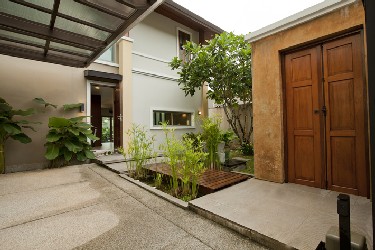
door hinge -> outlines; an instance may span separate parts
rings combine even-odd
[[[325,117],[326,115],[327,110],[325,104],[322,108],[322,112]]]

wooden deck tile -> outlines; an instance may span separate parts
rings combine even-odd
[[[208,192],[212,192],[220,189],[240,182],[245,180],[249,178],[249,176],[243,174],[228,172],[225,171],[208,169],[203,173],[198,182],[199,186],[205,188]],[[154,172],[161,173],[170,176],[171,174],[171,170],[169,165],[164,163],[153,164],[147,165],[144,167]]]

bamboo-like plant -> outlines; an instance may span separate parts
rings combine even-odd
[[[184,139],[184,155],[182,164],[183,168],[182,174],[183,192],[184,195],[189,194],[188,200],[196,198],[198,191],[198,181],[201,176],[207,168],[204,163],[206,157],[207,157],[208,153],[203,152],[202,142],[201,144],[200,136],[197,137],[199,147],[195,146],[195,141],[191,139]]]
[[[184,147],[182,141],[176,138],[174,133],[174,129],[169,128],[167,127],[167,123],[162,123],[163,130],[165,134],[165,143],[160,145],[160,147],[163,151],[164,152],[164,156],[167,158],[167,162],[171,169],[171,178],[170,183],[174,196],[178,196],[179,187],[178,176],[178,170],[180,162],[181,156],[183,155],[184,151]]]
[[[1,174],[5,173],[5,163],[4,146],[6,141],[11,138],[25,144],[32,142],[31,138],[24,133],[23,130],[25,128],[35,131],[33,127],[28,124],[33,123],[26,120],[20,120],[15,118],[18,116],[23,116],[21,117],[29,116],[35,113],[35,111],[32,107],[26,110],[16,110],[11,106],[2,98],[0,96],[0,172]]]
[[[220,127],[221,119],[220,117],[207,117],[202,119],[202,138],[205,143],[207,151],[208,151],[207,166],[211,169],[220,169],[221,167],[219,156],[217,150],[218,152],[218,146],[222,139]]]
[[[119,151],[124,157],[127,161],[126,162],[128,169],[129,174],[133,177],[137,179],[145,177],[146,172],[143,166],[149,163],[151,159],[155,159],[156,155],[154,148],[155,137],[148,134],[145,128],[139,125],[133,124],[131,128],[126,132],[130,139],[129,140],[126,150],[123,148],[119,148]]]

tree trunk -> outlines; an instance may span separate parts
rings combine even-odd
[[[5,159],[4,144],[0,144],[0,174],[4,174],[5,172]]]

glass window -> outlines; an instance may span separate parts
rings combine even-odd
[[[192,126],[192,118],[193,114],[189,112],[182,112],[168,111],[164,111],[154,110],[153,113],[153,125],[156,126],[161,126],[161,123],[166,122],[167,122],[168,125],[173,126]]]
[[[98,60],[110,62],[115,62],[115,51],[114,46],[116,45],[114,45],[112,46],[99,57]]]
[[[182,61],[186,61],[188,60],[188,56],[187,58],[186,53],[183,47],[187,42],[187,41],[191,41],[191,35],[187,33],[180,30],[178,30],[178,55],[179,59],[184,60]]]

